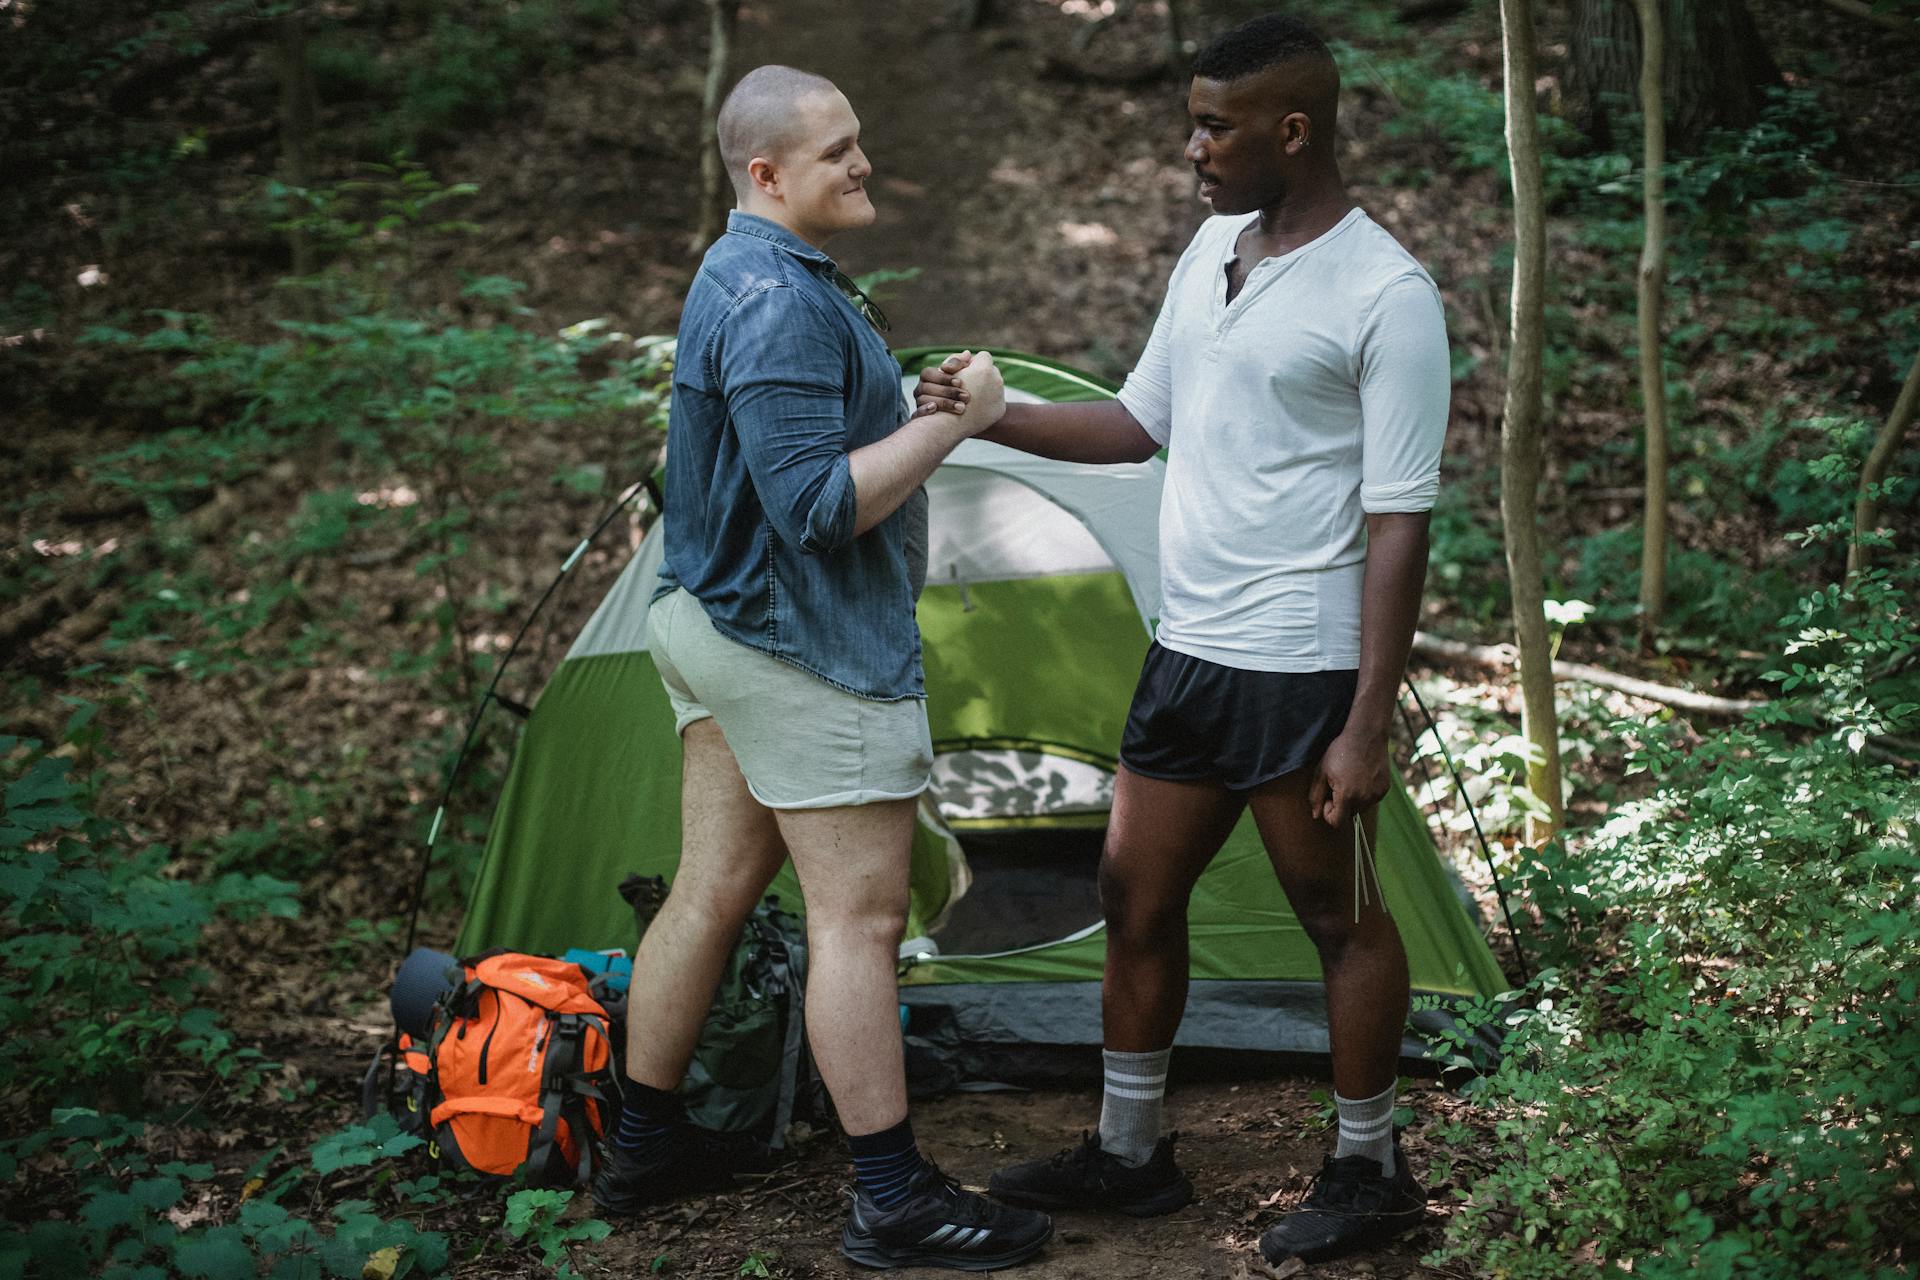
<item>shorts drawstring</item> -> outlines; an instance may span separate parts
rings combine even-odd
[[[1366,901],[1370,906],[1373,898],[1377,898],[1381,911],[1390,915],[1379,878],[1373,850],[1360,818],[1357,814],[1353,820],[1355,834],[1354,851],[1354,923],[1359,924],[1362,902]],[[1367,885],[1369,874],[1372,880],[1372,897],[1370,897]]]

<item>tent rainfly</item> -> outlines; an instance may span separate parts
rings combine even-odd
[[[901,998],[915,1027],[941,1026],[950,1042],[986,1047],[1099,1045],[1103,935],[1094,876],[1124,718],[1159,608],[1157,524],[1164,460],[1099,467],[1043,460],[982,441],[967,441],[930,477],[930,579],[919,606],[936,766],[912,852],[910,921],[901,948]],[[680,754],[667,701],[647,648],[647,611],[663,549],[657,524],[576,639],[531,712],[498,803],[457,947],[462,955],[497,946],[538,953],[635,946],[634,918],[615,888],[629,872],[672,876],[678,858]],[[1191,994],[1177,1044],[1203,1048],[1325,1054],[1327,1040],[1318,957],[1275,882],[1250,818],[1243,818],[1191,897]],[[1448,1001],[1499,994],[1507,985],[1407,792],[1397,784],[1381,807],[1376,853],[1382,890],[1403,934],[1415,992],[1443,997],[1414,1013],[1415,1023],[1444,1024]],[[1113,385],[1043,358],[996,353],[1014,399],[1056,401],[1110,397]],[[804,906],[789,865],[772,886],[786,904]],[[909,370],[950,350],[925,348],[899,353]],[[1404,1055],[1426,1056],[1424,1041],[1409,1034]]]

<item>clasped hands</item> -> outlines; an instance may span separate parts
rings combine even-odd
[[[994,425],[1005,413],[1004,380],[989,352],[962,351],[949,357],[939,365],[923,367],[915,394],[915,418],[943,412],[958,415],[970,435],[976,435]]]

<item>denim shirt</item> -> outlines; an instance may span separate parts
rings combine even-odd
[[[687,298],[679,329],[671,393],[664,508],[664,561],[655,598],[681,586],[697,598],[720,633],[865,698],[886,701],[925,696],[915,599],[926,574],[926,500],[923,490],[873,528],[855,537],[856,500],[847,453],[892,434],[908,416],[899,367],[881,336],[832,282],[832,260],[773,221],[733,211],[725,234],[709,248]]]

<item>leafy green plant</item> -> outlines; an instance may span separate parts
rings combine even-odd
[[[614,0],[480,0],[459,6],[437,3],[410,6],[422,22],[411,31],[396,30],[392,24],[372,29],[360,24],[321,27],[309,55],[322,98],[377,107],[361,136],[384,148],[429,145],[453,137],[461,127],[494,118],[507,108],[523,85],[542,69],[566,66],[578,41],[618,16]]]
[[[1618,725],[1636,744],[1632,766],[1653,776],[1655,792],[1618,807],[1600,830],[1571,846],[1551,845],[1535,854],[1527,885],[1561,967],[1541,976],[1530,1008],[1479,1011],[1478,1022],[1504,1032],[1504,1056],[1478,1083],[1496,1143],[1517,1155],[1465,1180],[1438,1261],[1516,1278],[1573,1277],[1614,1261],[1640,1275],[1887,1277],[1899,1274],[1920,1108],[1903,1065],[1920,1059],[1920,1027],[1910,1015],[1920,982],[1912,941],[1920,929],[1920,784],[1867,751],[1875,736],[1907,730],[1920,716],[1911,667],[1920,645],[1912,607],[1915,576],[1879,570],[1808,596],[1787,620],[1786,660],[1774,674],[1783,696],[1763,714],[1699,743],[1661,725]]]
[[[257,1086],[265,1069],[256,1050],[235,1047],[211,1011],[194,1003],[207,978],[192,963],[201,932],[214,918],[297,914],[293,885],[266,876],[230,873],[202,882],[167,875],[171,852],[164,846],[143,844],[95,809],[96,790],[71,776],[73,760],[30,741],[0,736],[0,773],[6,783],[0,818],[0,1091],[82,1100],[103,1089],[134,1097],[157,1059],[173,1053],[205,1065],[236,1086]],[[88,730],[94,708],[82,704],[68,725],[70,743]]]
[[[176,391],[171,410],[187,424],[96,460],[94,481],[141,497],[158,517],[215,489],[282,472],[312,475],[314,486],[282,527],[258,530],[230,556],[244,577],[195,557],[189,543],[131,584],[110,629],[110,645],[196,678],[251,664],[304,665],[323,649],[338,655],[355,633],[350,599],[322,602],[305,585],[307,565],[334,558],[404,559],[423,581],[418,603],[438,642],[397,675],[428,674],[457,703],[469,697],[476,667],[488,663],[474,641],[480,620],[513,604],[511,597],[475,589],[464,572],[473,537],[518,496],[502,463],[500,436],[567,421],[576,439],[605,438],[605,454],[574,472],[632,477],[646,469],[665,419],[672,341],[628,338],[591,321],[552,335],[522,326],[511,282],[489,277],[469,281],[465,293],[488,321],[466,327],[409,307],[401,286],[423,241],[460,233],[465,224],[444,218],[445,206],[473,189],[440,183],[414,163],[367,167],[362,177],[310,189],[274,188],[275,218],[326,248],[333,265],[295,283],[330,314],[282,321],[268,339],[226,333],[207,316],[159,311],[146,333],[102,325],[83,340],[148,353],[171,363]]]
[[[237,1207],[214,1222],[212,1166],[152,1159],[147,1124],[86,1109],[55,1110],[50,1126],[0,1151],[0,1171],[13,1180],[26,1165],[58,1169],[73,1181],[72,1213],[49,1212],[29,1224],[0,1220],[0,1262],[9,1274],[55,1280],[82,1272],[116,1280],[247,1280],[266,1275],[279,1280],[311,1280],[379,1274],[393,1278],[440,1274],[448,1264],[449,1246],[445,1234],[420,1228],[403,1214],[382,1215],[368,1199],[338,1202],[324,1221],[296,1213],[281,1203],[303,1184],[345,1169],[380,1164],[422,1144],[420,1139],[399,1133],[389,1116],[332,1136],[315,1145],[309,1160],[268,1181],[266,1160],[255,1167]],[[391,1186],[411,1204],[442,1201],[437,1182],[395,1183],[388,1166],[373,1178],[375,1187]]]
[[[511,1238],[527,1241],[539,1249],[543,1265],[552,1269],[559,1280],[578,1280],[578,1273],[572,1269],[570,1247],[578,1242],[597,1242],[611,1233],[611,1225],[601,1219],[590,1219],[564,1225],[560,1218],[575,1194],[571,1191],[531,1188],[514,1192],[508,1199],[504,1224]]]

